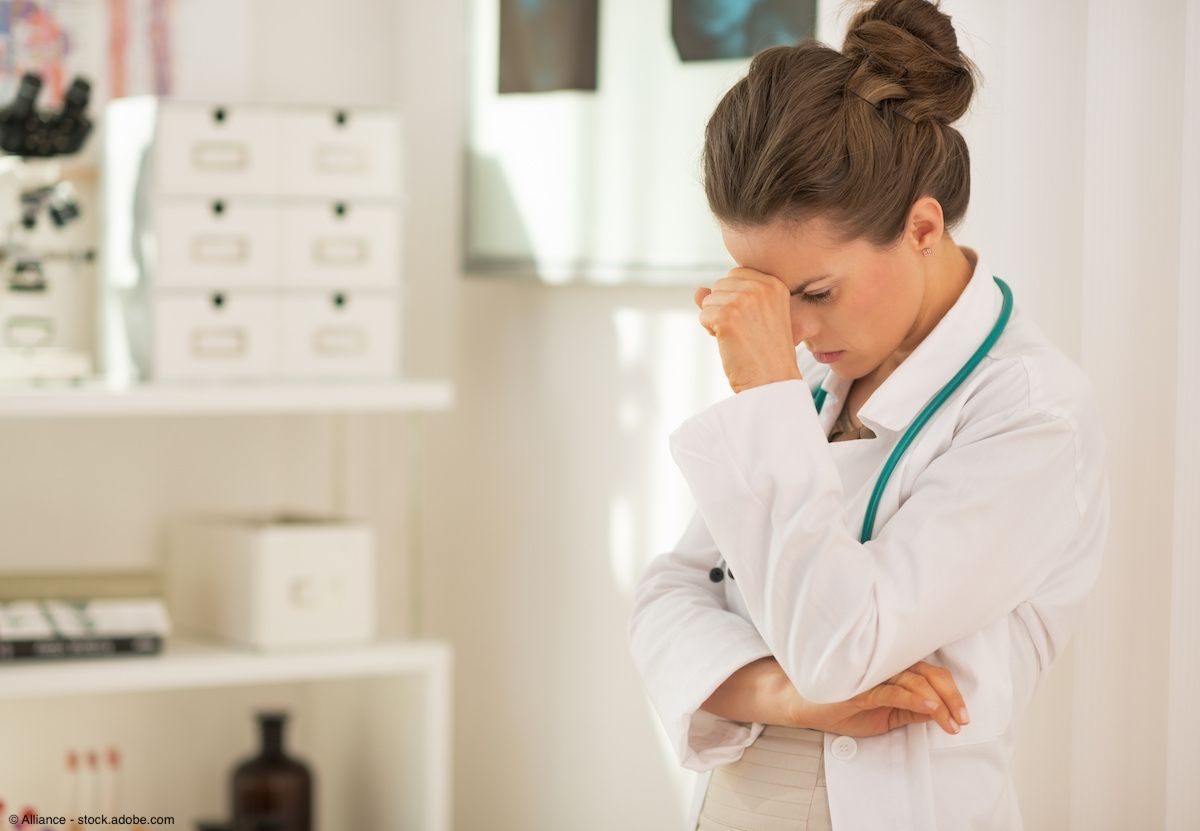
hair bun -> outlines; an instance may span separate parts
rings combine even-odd
[[[949,124],[965,114],[973,95],[978,71],[974,63],[960,51],[951,18],[929,0],[878,0],[856,13],[849,26],[841,52],[855,64],[846,82],[846,89],[875,106],[890,99],[897,100],[892,107],[896,113],[914,122],[931,120]]]

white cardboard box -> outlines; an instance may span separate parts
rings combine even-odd
[[[180,630],[228,640],[263,650],[367,641],[375,636],[374,569],[374,544],[372,528],[356,521],[315,517],[196,519],[178,523],[170,528],[165,573],[168,604],[173,624]]]
[[[112,102],[105,109],[102,149],[102,336],[105,374],[116,384],[151,378],[162,381],[341,380],[389,380],[398,373],[401,319],[401,116],[387,108],[184,101],[139,95]],[[292,302],[291,295],[301,291],[390,293],[386,305],[366,296],[353,310],[331,310],[315,301]],[[230,310],[219,313],[193,301],[196,292],[233,298],[254,291],[273,305],[273,315],[241,303],[245,318]],[[300,342],[297,355],[285,352]]]

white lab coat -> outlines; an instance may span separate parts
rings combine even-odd
[[[1014,831],[1023,827],[1009,769],[1015,724],[1079,621],[1082,603],[1098,577],[1110,513],[1105,441],[1090,381],[1020,311],[1019,296],[1005,331],[984,360],[937,412],[907,449],[882,495],[871,541],[859,543],[866,507],[884,461],[917,413],[953,377],[988,335],[1001,309],[1002,295],[985,263],[966,247],[976,269],[963,293],[930,334],[866,401],[857,416],[878,438],[834,443],[826,441],[850,384],[799,350],[802,379],[774,382],[731,395],[686,420],[670,435],[669,448],[694,497],[697,509],[675,548],[651,561],[637,587],[628,627],[631,655],[682,766],[702,773],[738,759],[765,725],[729,721],[698,708],[736,668],[773,654],[802,696],[814,702],[845,701],[922,660],[949,668],[965,699],[971,721],[953,736],[932,722],[909,725],[872,738],[825,736],[824,757],[833,831]],[[685,831],[694,831],[710,772],[699,777]],[[708,574],[723,554],[734,577],[714,584]],[[818,416],[810,392],[823,381],[828,396]]]

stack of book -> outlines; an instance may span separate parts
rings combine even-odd
[[[169,632],[169,621],[164,601],[153,597],[124,598],[9,600],[0,602],[0,661],[15,661],[31,659],[99,656],[119,654],[155,654],[162,651],[164,638]]]

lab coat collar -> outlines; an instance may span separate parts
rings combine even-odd
[[[858,419],[878,435],[883,431],[900,433],[907,429],[923,407],[948,383],[982,343],[995,323],[1002,307],[1003,297],[990,269],[973,248],[960,246],[966,256],[975,261],[974,272],[960,296],[927,336],[872,394],[857,413]],[[830,427],[853,380],[829,371],[821,383],[827,395],[822,414]]]

